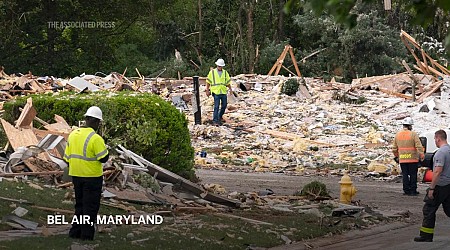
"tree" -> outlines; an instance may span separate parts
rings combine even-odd
[[[343,1],[331,0],[289,0],[286,6],[286,10],[291,10],[303,6],[313,10],[317,16],[325,11],[330,14],[333,15],[338,23],[342,23],[351,28],[355,27],[357,22],[357,15],[354,11],[359,0],[347,0]],[[447,16],[450,12],[450,1],[446,0],[417,0],[413,1],[407,0],[399,0],[400,4],[404,7],[405,10],[410,11],[412,17],[411,21],[415,24],[421,25],[423,27],[427,27],[435,21],[437,16]],[[445,42],[447,50],[450,51],[450,31],[447,27]],[[360,0],[364,3],[372,3],[376,0]]]

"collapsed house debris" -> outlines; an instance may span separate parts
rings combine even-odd
[[[281,76],[267,76],[251,74],[244,74],[233,77],[233,88],[238,96],[230,96],[224,126],[216,127],[207,125],[212,114],[213,100],[204,94],[204,78],[200,79],[200,99],[203,115],[202,125],[194,125],[195,100],[191,77],[180,80],[152,79],[141,76],[135,79],[124,77],[125,73],[112,73],[103,77],[92,75],[83,75],[69,80],[50,77],[37,77],[32,75],[12,76],[0,70],[1,100],[11,100],[18,94],[43,93],[68,89],[83,92],[104,90],[113,91],[129,90],[155,93],[172,102],[180,111],[185,113],[190,121],[192,144],[196,151],[195,164],[197,168],[212,168],[251,172],[271,172],[295,175],[342,175],[343,171],[347,171],[356,178],[375,178],[381,180],[396,180],[400,171],[391,156],[390,143],[395,132],[400,129],[400,120],[410,115],[415,121],[414,129],[420,133],[441,128],[447,128],[450,123],[449,95],[450,81],[449,73],[423,51],[410,36],[402,31],[402,39],[417,61],[417,69],[423,74],[412,74],[410,70],[404,73],[355,79],[350,85],[334,81],[326,82],[322,79],[304,78],[295,96],[280,95],[281,86],[288,78]],[[108,186],[103,195],[102,205],[113,207],[132,213],[138,212],[134,204],[161,206],[161,213],[193,211],[226,211],[226,207],[243,207],[258,206],[279,211],[315,212],[315,205],[299,196],[280,196],[268,190],[246,193],[228,192],[218,184],[195,184],[163,168],[119,145],[115,150],[119,154],[104,166],[104,176]],[[1,119],[2,125],[14,154],[2,154],[0,161],[0,176],[12,178],[34,175],[49,179],[56,189],[71,186],[60,177],[66,169],[65,163],[61,160],[66,139],[72,129],[62,116],[55,115],[55,123],[50,124],[38,118],[30,97],[17,122],[13,125]],[[324,200],[335,208],[333,212],[335,216],[352,216],[363,213],[362,207],[344,207],[333,200]],[[5,220],[16,228],[23,227],[35,230],[36,226],[9,216]],[[277,75],[288,51],[292,54],[292,49],[287,46],[271,71]],[[40,122],[46,130],[32,128],[33,119]],[[415,55],[410,43],[421,52],[422,61]],[[41,206],[35,206],[42,210],[53,211]],[[58,209],[58,213],[71,213]],[[301,76],[297,67],[297,75]]]

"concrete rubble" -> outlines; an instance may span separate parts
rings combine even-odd
[[[203,125],[190,125],[193,144],[196,150],[196,166],[202,168],[213,168],[237,171],[275,172],[297,175],[341,175],[343,170],[350,170],[351,175],[358,177],[381,177],[368,173],[375,172],[383,177],[401,174],[398,166],[393,160],[391,145],[395,133],[401,129],[401,120],[410,115],[416,124],[412,128],[420,134],[426,132],[448,127],[450,120],[448,113],[449,100],[447,87],[450,82],[444,81],[442,91],[426,98],[422,103],[409,101],[387,92],[379,91],[380,86],[393,91],[408,91],[409,79],[403,74],[368,79],[360,79],[352,84],[326,83],[319,79],[306,78],[305,86],[312,98],[305,98],[300,91],[293,97],[279,94],[279,83],[286,80],[282,77],[252,76],[239,75],[233,78],[235,91],[239,96],[238,101],[230,104],[224,117],[226,121],[225,126],[215,127],[207,124],[212,115],[213,101],[201,91]],[[336,97],[336,92],[354,96],[364,101],[355,104],[344,102]],[[238,87],[242,83],[255,86],[262,82],[262,89],[243,91]],[[420,75],[424,89],[434,81],[432,76]],[[364,89],[354,88],[365,82],[370,82],[371,87]],[[397,84],[386,88],[386,79]],[[193,115],[187,111],[188,116],[193,122]]]

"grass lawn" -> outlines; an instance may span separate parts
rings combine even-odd
[[[232,218],[211,212],[204,213],[163,215],[164,221],[161,225],[106,225],[97,233],[94,241],[88,242],[69,239],[67,234],[46,236],[23,237],[19,239],[0,241],[0,250],[7,249],[25,249],[31,247],[35,249],[68,249],[73,244],[79,244],[98,249],[199,249],[244,249],[250,246],[257,247],[271,247],[284,244],[286,239],[297,241],[340,232],[364,226],[365,222],[351,217],[345,218],[334,218],[330,217],[320,218],[311,214],[302,214],[295,212],[281,212],[268,209],[253,208],[245,210],[239,209],[233,210],[231,215],[243,217],[266,223],[256,223],[236,218]],[[73,210],[73,204],[62,203],[66,193],[71,189],[59,189],[45,188],[41,190],[30,187],[27,183],[19,182],[12,182],[3,180],[0,184],[0,196],[16,199],[24,199],[38,206]],[[41,225],[46,225],[46,219],[49,212],[33,208],[29,205],[0,200],[0,217],[12,212],[16,206],[20,206],[30,211],[22,218],[37,222]],[[111,215],[124,214],[123,210],[108,207],[101,205],[100,214]],[[145,207],[137,205],[132,205],[147,212],[157,211],[159,207]],[[7,224],[0,224],[0,231],[12,230]]]

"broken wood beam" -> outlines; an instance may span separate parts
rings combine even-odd
[[[56,208],[43,207],[41,206],[32,205],[31,207],[34,208],[45,211],[61,213],[66,214],[74,214],[74,211],[62,209]]]
[[[396,77],[402,77],[400,76],[406,73],[402,73],[400,74],[396,74],[384,76],[378,77],[373,77],[375,78],[366,82],[362,82],[361,83],[362,79],[366,79],[364,78],[360,78],[359,83],[354,85],[355,86],[351,86],[350,90],[352,90],[367,86],[368,85],[391,78]]]
[[[6,177],[23,176],[35,176],[52,175],[61,175],[65,172],[63,171],[48,171],[44,172],[30,172],[12,173],[0,173],[0,177]]]
[[[229,214],[219,213],[214,214],[216,215],[229,218],[239,219],[253,224],[260,225],[267,225],[272,226],[273,224],[271,223],[257,220],[243,217]]]
[[[403,98],[407,99],[411,99],[413,98],[412,96],[401,93],[399,93],[395,91],[388,90],[386,89],[380,88],[379,90],[384,93],[394,96]]]
[[[33,205],[35,203],[30,202],[26,200],[19,199],[15,199],[4,197],[0,197],[0,200],[10,201],[11,202],[15,202],[23,204]]]
[[[175,184],[186,190],[191,192],[196,195],[204,199],[215,203],[224,205],[232,207],[240,207],[240,202],[236,200],[229,199],[225,197],[208,192],[198,185],[178,175],[151,162],[129,150],[120,145],[117,146],[128,155],[132,155],[134,160],[146,165],[148,170],[149,174],[154,175],[157,173],[157,179]]]
[[[439,81],[433,84],[435,85],[428,91],[421,94],[423,95],[420,95],[417,101],[420,102],[421,102],[426,98],[432,94],[438,89],[442,86],[443,82],[444,81]]]
[[[37,113],[36,109],[33,106],[32,101],[32,97],[28,98],[26,104],[23,109],[16,123],[15,127],[18,128],[31,128],[32,126],[32,122]]]
[[[46,125],[50,124],[48,123],[36,116],[32,118],[34,119],[34,120],[39,122],[40,123],[45,126]],[[19,108],[19,111],[23,111],[23,109],[21,108]]]

